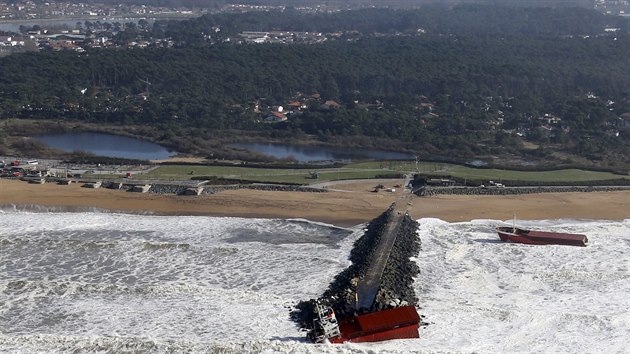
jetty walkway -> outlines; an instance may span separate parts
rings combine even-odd
[[[393,205],[393,209],[372,256],[367,272],[359,282],[357,289],[358,304],[357,305],[358,309],[364,309],[369,310],[374,303],[381,284],[381,279],[396,240],[401,223],[406,212],[407,199],[414,195],[410,193],[401,195]],[[409,176],[406,176],[403,186],[407,186],[409,182]]]
[[[390,216],[380,241],[372,257],[369,268],[364,277],[359,282],[357,291],[358,305],[358,309],[370,309],[374,302],[381,283],[381,278],[391,252],[393,246],[396,240],[397,232],[400,226],[401,216],[400,212],[394,211]]]

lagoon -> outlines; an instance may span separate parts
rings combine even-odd
[[[40,141],[51,147],[63,150],[67,152],[78,151],[83,151],[91,153],[98,156],[103,156],[130,159],[147,160],[155,160],[166,159],[176,154],[157,144],[137,139],[117,135],[98,133],[81,132],[79,133],[45,134],[46,135],[33,136],[33,139]]]

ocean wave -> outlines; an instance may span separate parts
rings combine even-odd
[[[11,204],[0,204],[0,213],[96,213],[142,215],[157,215],[153,212],[149,211],[128,211],[114,210],[94,207],[82,206],[50,206],[34,204]]]
[[[288,220],[278,219],[257,219],[246,225],[236,225],[226,230],[226,234],[231,235],[224,240],[231,243],[248,242],[262,242],[276,245],[285,244],[322,244],[332,247],[339,247],[339,242],[352,234],[354,230],[346,228],[337,227],[333,225],[311,222],[301,219],[292,219]]]
[[[252,299],[256,301],[276,301],[282,299],[280,296],[248,290],[216,288],[192,284],[170,284],[137,286],[99,283],[88,283],[73,281],[53,281],[21,279],[17,280],[0,282],[0,288],[5,295],[11,294],[16,295],[26,295],[31,298],[45,296],[52,296],[59,297],[88,294],[102,294],[154,296],[158,297],[180,295],[191,295],[214,298],[218,297],[227,299],[238,297]]]
[[[59,247],[59,245],[63,245],[67,247],[71,247],[87,249],[101,249],[112,248],[117,246],[121,243],[117,241],[96,241],[90,240],[68,239],[60,240],[43,238],[34,238],[15,236],[17,237],[5,238],[0,239],[0,245],[6,246],[11,245],[18,245],[33,244],[37,243],[49,245],[55,247]]]
[[[65,353],[69,352],[78,353],[163,353],[198,351],[198,350],[218,353],[222,352],[212,350],[212,345],[206,345],[192,342],[182,341],[170,341],[145,338],[135,338],[111,336],[74,336],[39,334],[11,336],[0,334],[0,348],[15,353],[31,353],[36,352],[59,353]]]
[[[59,353],[171,353],[198,353],[221,354],[264,353],[292,353],[315,354],[339,353],[346,354],[362,354],[375,352],[369,345],[348,343],[336,345],[328,344],[314,344],[307,342],[304,337],[296,338],[286,338],[278,337],[271,340],[260,340],[237,343],[217,341],[209,342],[186,340],[168,340],[153,338],[113,336],[73,336],[37,334],[10,336],[0,334],[0,347],[14,353],[31,353],[36,352]],[[408,350],[400,349],[377,349],[378,353],[389,354],[408,353]],[[430,353],[437,354],[445,352],[432,350],[428,351],[419,350],[414,353]]]
[[[301,224],[319,226],[331,229],[348,230],[353,230],[359,227],[363,226],[363,224],[360,224],[353,227],[347,228],[349,227],[343,227],[327,223],[310,220],[301,218],[290,218],[288,219],[283,219],[287,221],[298,224],[301,223]]]
[[[103,212],[91,210],[87,212],[60,212],[61,208],[35,206],[34,209],[16,209],[12,206],[7,208],[0,215],[7,227],[0,229],[0,237],[13,238],[17,237],[33,239],[46,237],[64,239],[69,235],[78,234],[80,238],[95,239],[122,239],[116,233],[125,234],[128,239],[143,239],[150,242],[185,243],[198,245],[226,241],[233,243],[238,242],[263,242],[273,244],[285,244],[320,243],[336,247],[357,230],[300,220],[196,216],[171,216],[122,214],[109,211]]]
[[[534,275],[535,277],[545,281],[565,284],[569,282],[573,283],[577,282],[582,283],[592,282],[596,286],[602,283],[608,283],[617,281],[630,279],[630,274],[626,271],[615,271],[611,270],[604,272],[565,270],[554,270],[550,271],[540,271]]]
[[[67,248],[88,250],[91,249],[109,249],[121,246],[128,250],[135,245],[140,249],[153,251],[162,250],[188,250],[195,246],[189,243],[173,242],[162,242],[124,239],[111,241],[83,239],[71,239],[35,238],[27,236],[15,236],[8,238],[0,238],[0,245],[5,246],[13,245],[32,244],[36,243],[49,245],[51,247],[60,248],[64,247]],[[231,254],[236,253],[236,250],[231,248],[216,247],[217,251],[226,251]]]

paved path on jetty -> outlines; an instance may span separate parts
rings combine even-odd
[[[358,285],[357,294],[359,303],[358,304],[359,309],[370,309],[374,302],[381,282],[381,278],[386,265],[397,235],[402,215],[399,211],[393,210],[381,237],[379,244],[375,250],[368,270],[365,275],[360,281]]]
[[[377,294],[380,287],[382,275],[397,237],[399,227],[405,213],[404,208],[406,198],[413,195],[408,194],[399,197],[394,207],[378,244],[375,249],[368,269],[364,277],[359,280],[357,291],[359,309],[370,309],[374,303]],[[403,185],[408,185],[409,177],[406,177]]]

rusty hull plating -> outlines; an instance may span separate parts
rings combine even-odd
[[[396,339],[415,338],[419,338],[418,330],[419,326],[420,318],[414,306],[404,306],[347,318],[340,320],[339,324],[341,335],[338,341],[331,338],[331,343],[354,342],[370,342]]]
[[[505,226],[496,228],[499,236],[502,241],[509,241],[519,243],[537,245],[548,245],[552,244],[561,245],[579,246],[584,247],[588,245],[588,238],[582,234],[559,233],[553,232],[528,230],[514,227]]]

